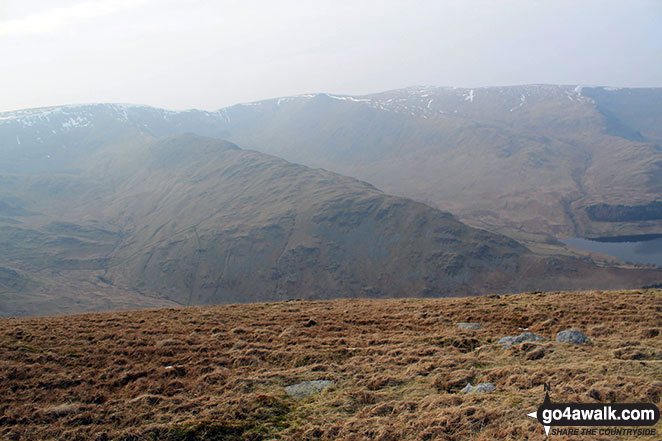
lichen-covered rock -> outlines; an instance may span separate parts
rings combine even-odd
[[[285,387],[285,390],[288,395],[295,398],[306,398],[321,392],[325,389],[334,385],[334,382],[330,380],[315,380],[311,381],[307,381]]]
[[[556,336],[556,342],[568,343],[572,344],[579,345],[583,344],[590,340],[586,335],[581,332],[577,330],[569,329],[558,332]]]
[[[525,332],[517,336],[507,336],[500,339],[497,344],[505,346],[503,347],[508,347],[525,342],[528,342],[546,340],[540,336],[530,332]]]
[[[457,325],[460,328],[466,330],[480,330],[485,328],[481,325],[482,324],[477,323],[458,322]]]
[[[487,393],[496,390],[496,386],[491,383],[481,383],[477,385],[473,385],[469,382],[464,388],[459,391],[467,394],[476,393]]]

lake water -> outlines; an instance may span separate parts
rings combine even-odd
[[[607,254],[613,256],[623,261],[647,264],[654,264],[662,267],[662,235],[649,235],[647,236],[636,236],[594,239],[575,238],[565,239],[561,241],[567,245],[582,250]]]

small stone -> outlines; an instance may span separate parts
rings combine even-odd
[[[578,345],[583,344],[590,340],[586,335],[581,332],[577,330],[571,329],[567,329],[569,330],[564,330],[557,333],[556,338],[556,342],[568,343]]]
[[[311,327],[317,325],[317,322],[315,320],[311,319],[309,319],[309,320],[305,322],[303,326],[306,327]]]
[[[482,324],[477,323],[460,322],[456,325],[460,328],[466,330],[480,330],[485,328],[481,325]]]
[[[476,393],[488,393],[496,390],[496,386],[491,383],[481,383],[477,385],[473,385],[469,382],[464,388],[459,391],[467,394]]]
[[[330,380],[315,380],[311,381],[307,381],[285,387],[285,390],[288,395],[295,398],[306,398],[321,392],[327,388],[333,386],[334,382]]]
[[[546,340],[542,337],[537,335],[530,332],[525,332],[517,336],[507,336],[500,339],[497,344],[505,346],[503,347],[508,347],[525,342],[537,341]]]

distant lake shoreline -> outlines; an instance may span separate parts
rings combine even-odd
[[[589,239],[585,238],[571,238],[561,240],[565,245],[582,250],[592,252],[610,255],[624,262],[629,262],[643,264],[652,264],[662,267],[662,234],[649,234],[647,235],[639,235],[593,238]]]

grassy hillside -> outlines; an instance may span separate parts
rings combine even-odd
[[[61,313],[66,311],[159,306],[279,300],[284,298],[389,297],[408,295],[438,296],[479,293],[488,288],[503,289],[531,253],[511,239],[467,227],[452,216],[413,201],[389,196],[365,183],[321,170],[314,170],[257,152],[243,151],[231,143],[192,135],[180,135],[161,139],[144,136],[97,149],[73,163],[81,170],[77,173],[7,175],[6,198],[17,207],[0,224],[0,238],[6,250],[0,258],[3,271],[0,315]]]
[[[314,167],[322,167],[365,180],[390,193],[413,198],[454,213],[467,223],[518,236],[520,232],[544,232],[557,237],[655,233],[661,228],[660,221],[632,220],[615,223],[595,221],[586,216],[586,208],[596,204],[644,205],[659,199],[661,192],[662,139],[657,131],[662,113],[657,89],[612,90],[549,85],[531,85],[472,89],[442,88],[411,88],[358,97],[325,95],[264,101],[225,109],[229,117],[227,138],[246,146]]]
[[[284,300],[288,298],[321,299],[356,297],[439,297],[537,289],[633,288],[660,282],[662,270],[651,268],[633,269],[597,266],[588,259],[535,254],[510,238],[469,227],[446,213],[412,200],[391,196],[366,183],[320,169],[312,169],[257,152],[243,150],[229,142],[192,135],[178,135],[162,138],[141,135],[100,146],[71,163],[77,173],[4,174],[3,194],[8,208],[0,222],[0,241],[4,251],[0,256],[0,316],[39,315],[164,306]]]
[[[94,314],[74,316],[0,320],[0,392],[4,398],[0,406],[0,438],[27,440],[65,439],[130,440],[316,440],[443,440],[545,439],[542,426],[524,415],[535,410],[543,398],[543,382],[551,383],[553,401],[606,402],[659,402],[662,392],[662,290],[533,293],[453,299],[303,301]],[[283,388],[306,380],[332,380],[334,385],[305,399],[289,396]],[[591,343],[580,346],[554,342],[556,332],[569,328],[579,329],[591,338]],[[501,337],[520,334],[524,328],[547,339],[503,348],[497,342]],[[468,383],[492,382],[497,390],[467,395],[459,391]],[[475,331],[459,329],[457,322],[476,322],[485,327]]]
[[[642,207],[660,200],[662,192],[662,109],[659,88],[623,89],[553,85],[472,88],[416,87],[362,96],[315,94],[280,98],[232,106],[215,112],[195,111],[176,112],[142,106],[102,104],[34,109],[0,114],[0,172],[17,173],[80,172],[80,159],[122,139],[130,139],[138,134],[160,137],[188,132],[233,141],[240,145],[312,167],[320,167],[366,181],[391,194],[412,198],[455,214],[463,221],[520,239],[536,238],[530,232],[558,237],[579,236],[594,237],[660,233],[662,219],[628,218],[605,222],[588,216],[586,211],[597,205]]]

